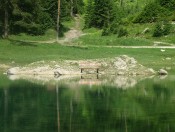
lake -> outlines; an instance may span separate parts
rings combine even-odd
[[[0,131],[3,132],[139,132],[143,131],[152,132],[171,132],[175,131],[175,76],[159,77],[160,76],[145,78],[147,77],[127,77],[121,76],[103,77],[99,76],[87,77],[76,77],[59,79],[60,77],[50,79],[39,77],[31,77],[27,78],[23,77],[8,77],[4,75],[0,75]]]

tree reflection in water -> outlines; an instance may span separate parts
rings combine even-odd
[[[79,85],[79,83],[70,83],[71,81],[56,83],[50,82],[42,84],[37,84],[30,81],[18,80],[6,83],[0,85],[0,131],[5,132],[19,131],[28,132],[26,131],[35,132],[83,132],[107,132],[116,131],[125,132],[129,131],[138,132],[145,130],[151,132],[160,131],[175,131],[175,90],[174,88],[175,84],[174,80],[167,79],[161,80],[157,78],[141,80],[131,88],[123,89],[109,82],[109,86],[107,83],[103,83],[96,85]],[[76,78],[74,82],[80,82]]]

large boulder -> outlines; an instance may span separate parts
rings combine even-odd
[[[136,60],[132,57],[130,57],[126,55],[122,55],[122,56],[117,57],[109,63],[112,63],[112,65],[108,65],[109,67],[106,72],[108,72],[106,73],[110,72],[114,74],[121,75],[150,75],[155,74],[155,71],[153,69],[147,68],[137,62],[137,60]]]
[[[168,75],[168,72],[166,70],[162,69],[161,69],[158,71],[159,75]]]

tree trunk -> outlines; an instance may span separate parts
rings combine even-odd
[[[58,0],[58,10],[57,23],[57,43],[59,41],[59,37],[60,29],[60,24],[59,26],[60,22],[60,1],[62,0]]]
[[[4,12],[5,10],[4,21],[4,38],[7,38],[8,36],[8,8],[7,10],[8,6],[8,2],[6,0],[5,2],[5,6],[4,10],[5,8]]]
[[[56,99],[57,113],[57,118],[58,128],[58,132],[60,132],[60,117],[59,104],[59,88],[57,83],[56,86]]]
[[[71,0],[71,9],[70,14],[72,18],[73,16],[73,0]]]
[[[123,7],[123,0],[120,0],[120,6]]]

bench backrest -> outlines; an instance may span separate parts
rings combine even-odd
[[[80,68],[100,68],[101,64],[100,63],[96,63],[92,62],[94,63],[84,62],[80,62],[79,65]]]

